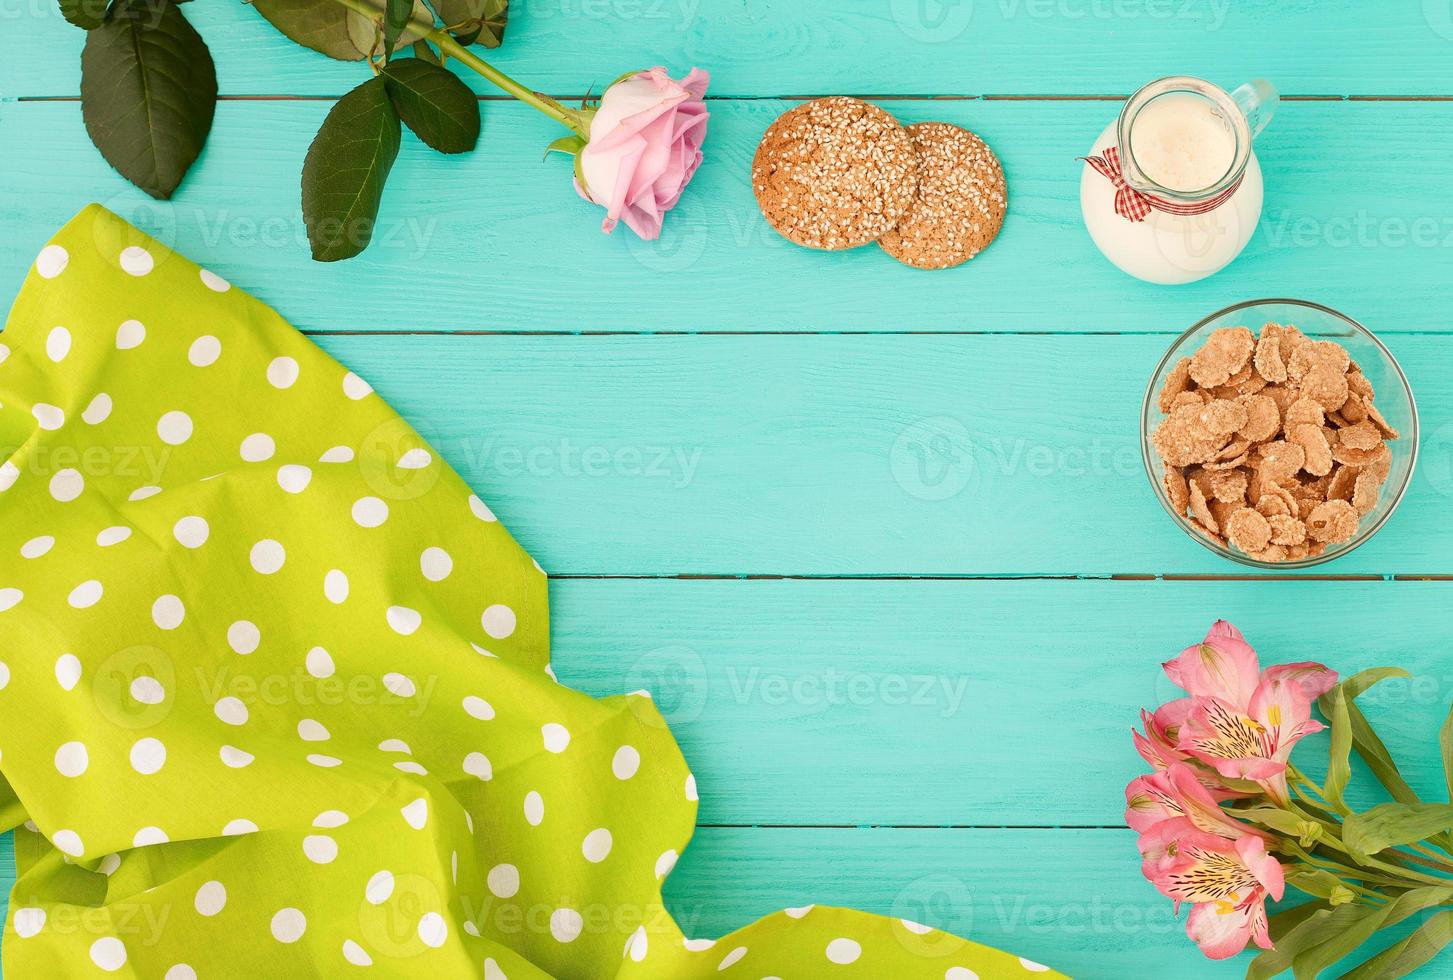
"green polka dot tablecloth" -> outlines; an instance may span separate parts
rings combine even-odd
[[[7,979],[112,976],[165,980],[336,977],[505,978],[1017,978],[1058,975],[1034,963],[903,921],[821,906],[785,910],[719,940],[687,938],[662,905],[661,887],[693,833],[695,781],[648,693],[596,700],[557,684],[549,667],[547,578],[487,507],[372,390],[263,305],[93,205],[40,252],[0,337],[0,824],[15,829],[19,875],[0,947]]]

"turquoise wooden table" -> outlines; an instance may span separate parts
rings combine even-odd
[[[954,0],[524,0],[497,62],[556,96],[578,96],[635,66],[706,67],[713,75],[707,159],[657,244],[597,233],[598,212],[573,196],[562,161],[539,162],[551,123],[486,89],[480,150],[444,160],[406,136],[374,246],[358,260],[326,266],[308,261],[296,179],[308,142],[331,103],[366,71],[292,47],[242,3],[212,0],[187,12],[213,46],[223,97],[207,152],[171,203],[149,201],[110,170],[86,142],[76,98],[81,37],[44,3],[26,5],[0,69],[0,296],[11,297],[43,240],[85,203],[95,199],[270,303],[376,386],[478,490],[552,576],[557,671],[565,682],[602,694],[653,688],[701,782],[700,832],[669,884],[668,899],[689,933],[714,935],[770,910],[814,900],[918,918],[1089,978],[1241,976],[1245,961],[1204,962],[1139,870],[1121,791],[1140,765],[1127,737],[1138,708],[1169,696],[1157,666],[1221,616],[1236,622],[1270,660],[1323,659],[1342,671],[1400,662],[1417,676],[1366,704],[1425,799],[1442,799],[1434,733],[1450,702],[1453,550],[1453,11],[1448,0]],[[1148,374],[1176,332],[1223,305],[1263,295],[1299,296],[1340,308],[1377,331],[1400,359],[1418,396],[1424,431],[1420,469],[1401,510],[1372,543],[1310,575],[1248,576],[1184,538],[1152,498],[1138,454],[1138,405]],[[764,127],[796,98],[848,93],[879,99],[904,121],[949,120],[982,133],[1005,162],[1012,206],[1001,240],[966,267],[936,274],[905,269],[872,248],[831,255],[801,251],[775,236],[754,207],[747,164]],[[1229,86],[1265,74],[1288,98],[1257,146],[1266,175],[1266,212],[1246,254],[1223,274],[1191,287],[1157,288],[1126,279],[1097,253],[1080,224],[1076,161],[1134,87],[1165,73],[1197,74]],[[0,861],[5,892],[14,876],[7,839]]]

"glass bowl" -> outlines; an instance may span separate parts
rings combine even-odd
[[[1408,488],[1415,465],[1419,438],[1418,416],[1414,398],[1404,374],[1393,355],[1373,333],[1354,320],[1330,308],[1309,302],[1287,299],[1260,299],[1237,304],[1206,317],[1177,338],[1155,369],[1145,393],[1142,410],[1141,445],[1146,472],[1159,502],[1182,530],[1206,549],[1233,561],[1267,570],[1302,569],[1327,562],[1350,552],[1371,538],[1388,520]],[[1196,353],[1215,329],[1245,325],[1256,335],[1266,322],[1295,325],[1310,338],[1333,341],[1345,347],[1374,388],[1374,404],[1401,438],[1387,443],[1391,452],[1391,467],[1373,511],[1362,516],[1354,538],[1328,547],[1322,554],[1301,559],[1276,562],[1258,560],[1230,545],[1224,546],[1199,531],[1186,515],[1175,512],[1164,484],[1165,467],[1152,442],[1152,435],[1164,416],[1158,408],[1158,396],[1174,366],[1184,357]]]

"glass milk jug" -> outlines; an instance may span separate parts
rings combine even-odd
[[[1190,283],[1217,272],[1242,252],[1259,222],[1263,197],[1262,174],[1251,143],[1273,116],[1278,98],[1275,88],[1263,80],[1252,81],[1231,93],[1190,75],[1162,78],[1141,88],[1126,102],[1118,119],[1104,130],[1085,159],[1081,182],[1081,204],[1085,223],[1097,247],[1120,269],[1145,281],[1164,284]]]

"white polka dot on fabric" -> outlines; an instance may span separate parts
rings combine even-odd
[[[308,860],[315,864],[323,865],[332,863],[337,857],[339,850],[337,842],[331,837],[326,835],[309,835],[302,841],[302,849]]]
[[[103,937],[92,943],[89,953],[91,961],[100,969],[107,972],[117,972],[125,966],[127,961],[127,954],[126,947],[120,939],[113,937]]]
[[[660,855],[655,864],[655,875],[658,880],[662,879],[669,875],[674,868],[679,858],[677,850],[671,849]]]
[[[419,629],[422,621],[421,613],[413,609],[401,606],[391,606],[386,612],[386,620],[391,629],[401,635],[407,636],[411,635]]]
[[[494,522],[497,520],[496,516],[490,508],[476,495],[470,495],[469,500],[469,505],[472,512],[478,519],[487,522]]]
[[[133,838],[133,846],[137,848],[168,843],[170,838],[160,827],[148,826],[137,831]]]
[[[307,924],[305,915],[299,910],[295,908],[284,908],[275,914],[271,921],[270,927],[273,937],[280,943],[289,944],[297,942],[305,933]]]
[[[683,941],[684,948],[692,952],[700,952],[708,950],[712,948],[716,945],[716,940],[706,939],[687,939]]]
[[[592,863],[601,863],[609,854],[613,845],[613,838],[609,830],[605,828],[599,828],[588,833],[582,842],[582,853],[586,860]]]
[[[839,965],[846,965],[856,962],[861,955],[861,944],[849,938],[836,938],[829,942],[825,951],[826,958],[832,963]]]
[[[54,670],[57,683],[67,692],[74,690],[82,678],[83,670],[80,660],[73,654],[67,653],[62,655],[57,659]]]
[[[639,751],[632,746],[625,745],[620,747],[614,755],[612,761],[612,770],[617,779],[627,780],[633,777],[638,770],[641,761]]]
[[[544,804],[541,795],[536,791],[529,791],[524,800],[524,814],[528,823],[533,826],[539,826],[544,819]]]
[[[581,933],[583,926],[583,919],[579,912],[571,908],[557,908],[552,914],[550,920],[550,928],[552,936],[560,943],[569,943],[574,941]]]
[[[84,479],[78,471],[72,468],[65,468],[56,472],[52,477],[49,483],[49,494],[58,502],[67,503],[73,501],[80,496],[84,489],[85,483]]]
[[[487,885],[491,893],[497,897],[503,899],[511,898],[519,892],[520,880],[519,872],[516,866],[506,863],[502,863],[492,868],[487,875]]]
[[[371,957],[357,942],[350,939],[343,942],[342,953],[346,961],[354,966],[369,967],[374,963]]]
[[[335,672],[335,665],[333,659],[326,649],[319,647],[314,647],[306,654],[305,665],[308,673],[315,678],[324,679],[332,676]]]
[[[8,686],[10,678],[9,666],[0,660],[0,690],[4,690]]]
[[[541,729],[545,750],[558,754],[565,751],[570,741],[570,732],[563,725],[556,723],[546,723]]]
[[[266,372],[266,376],[269,384],[278,389],[288,389],[298,380],[300,372],[298,362],[290,357],[282,356],[276,358],[269,363]]]
[[[346,446],[334,446],[324,452],[320,457],[320,462],[332,464],[345,463],[351,462],[354,458],[354,451],[350,448]]]
[[[240,818],[231,821],[223,827],[222,834],[225,836],[239,836],[258,832],[259,828],[253,821],[244,818]]]
[[[426,798],[418,798],[404,807],[400,811],[406,823],[415,830],[422,830],[428,821],[428,802]]]
[[[180,411],[171,411],[164,414],[157,423],[157,430],[158,436],[164,443],[174,446],[185,444],[191,437],[193,433],[193,422],[189,415]]]
[[[210,335],[204,335],[195,339],[188,350],[188,360],[195,367],[209,367],[217,361],[221,354],[221,342],[217,337]]]
[[[225,908],[227,901],[227,891],[223,883],[219,881],[213,880],[205,883],[195,893],[194,906],[199,915],[209,917],[217,915]]]
[[[23,591],[13,588],[0,588],[0,612],[5,612],[15,607],[23,598]]]
[[[334,604],[340,604],[347,600],[350,590],[350,584],[347,575],[340,570],[334,569],[325,574],[324,581],[324,594],[328,601]]]
[[[413,680],[406,675],[396,672],[390,672],[383,675],[382,680],[386,690],[398,697],[405,698],[411,698],[416,694],[417,688]]]
[[[232,286],[226,279],[207,269],[199,269],[199,275],[201,280],[207,288],[215,292],[223,293],[228,291]]]
[[[1044,972],[1049,972],[1050,967],[1022,957],[1019,957],[1020,964],[1026,971],[1035,973]]]
[[[10,355],[11,351],[7,345],[0,343],[0,364],[3,364],[7,360]]]
[[[470,716],[484,721],[492,720],[495,716],[494,710],[488,702],[476,696],[471,695],[464,698],[462,704],[463,708]]]
[[[98,864],[98,871],[109,878],[119,868],[121,863],[120,855],[115,853],[104,856]]]
[[[219,720],[231,726],[242,726],[249,720],[250,712],[246,705],[238,698],[231,696],[227,696],[218,700],[214,706],[214,713]]]
[[[352,400],[359,400],[373,393],[373,388],[359,376],[352,372],[348,372],[344,377],[342,385],[345,395]]]
[[[45,345],[47,356],[53,362],[59,363],[69,355],[72,347],[72,336],[69,330],[62,326],[56,326],[48,333]]]
[[[410,754],[411,750],[410,745],[402,740],[394,738],[389,738],[380,742],[378,747],[380,751],[394,753]]]
[[[397,463],[398,468],[414,470],[423,469],[430,465],[432,458],[427,450],[420,448],[412,448],[403,454]]]
[[[141,775],[151,775],[161,770],[166,763],[167,751],[163,742],[155,738],[143,738],[134,744],[130,752],[130,762],[133,769]]]
[[[38,275],[46,279],[51,279],[61,274],[68,265],[69,257],[67,250],[59,244],[49,244],[42,249],[35,262],[35,268]]]
[[[109,394],[103,392],[96,394],[82,414],[83,421],[90,425],[97,425],[105,421],[110,415],[113,409],[113,400]]]
[[[439,948],[444,945],[448,937],[448,926],[443,917],[437,913],[431,912],[421,917],[417,927],[417,934],[426,947]]]
[[[369,496],[360,499],[352,505],[352,519],[360,526],[366,528],[377,528],[387,521],[389,514],[389,509],[386,503],[378,497]]]
[[[717,968],[719,972],[727,970],[738,962],[746,955],[748,951],[746,947],[736,947],[727,954],[720,962]]]
[[[135,677],[128,688],[132,698],[140,704],[154,705],[162,703],[166,695],[164,686],[157,678],[146,675]]]
[[[327,741],[331,739],[331,732],[321,723],[314,719],[303,719],[298,722],[297,731],[300,738],[304,741],[314,742]]]
[[[484,962],[484,980],[509,980],[493,958],[487,957]]]
[[[144,486],[135,490],[128,496],[128,500],[134,502],[141,501],[156,496],[162,492],[161,488],[156,486]]]
[[[642,962],[648,954],[648,937],[644,926],[639,926],[627,941],[625,953],[631,959],[636,962]]]
[[[41,430],[54,431],[62,428],[65,422],[65,415],[63,410],[56,406],[45,403],[38,403],[32,407],[31,412]]]
[[[275,443],[271,436],[264,433],[254,433],[244,438],[240,446],[240,454],[242,459],[247,462],[263,462],[272,458],[276,450]]]
[[[44,909],[27,907],[15,909],[13,916],[13,926],[19,938],[25,939],[31,938],[40,932],[46,923],[47,915]]]
[[[486,633],[493,639],[505,639],[513,634],[517,626],[516,614],[510,607],[500,604],[495,604],[487,607],[482,615],[482,626]]]
[[[404,772],[422,776],[429,775],[428,770],[422,765],[411,760],[393,762],[394,768]]]
[[[173,528],[174,537],[183,546],[190,549],[199,548],[205,544],[210,534],[210,527],[207,521],[202,517],[193,515],[181,518]]]
[[[277,475],[277,481],[282,490],[290,494],[298,494],[303,492],[310,484],[312,477],[312,471],[308,466],[297,464],[286,464],[279,468]]]
[[[805,906],[795,907],[791,907],[784,909],[784,913],[789,917],[795,919],[801,919],[811,912],[815,907],[815,905],[810,904]]]
[[[57,849],[72,857],[81,857],[84,853],[84,845],[78,834],[71,830],[58,830],[53,836],[51,841]]]
[[[445,580],[451,574],[453,567],[452,557],[444,549],[437,547],[430,547],[422,553],[420,561],[422,575],[430,582],[439,582]]]
[[[8,460],[0,464],[0,492],[4,492],[12,487],[18,479],[20,474],[19,468],[12,462]]]
[[[195,970],[190,966],[186,964],[177,964],[168,969],[162,980],[198,980],[198,976]]]
[[[248,655],[254,652],[259,646],[261,637],[259,629],[252,623],[246,620],[234,622],[228,629],[227,638],[229,646],[237,653],[243,655]]]
[[[68,596],[68,604],[72,607],[78,609],[86,609],[92,607],[103,597],[104,589],[101,583],[96,580],[89,580],[77,586]]]
[[[335,757],[322,754],[310,754],[306,756],[306,761],[312,765],[321,768],[335,768],[342,765],[342,760]]]
[[[255,759],[254,755],[238,748],[228,745],[223,745],[220,750],[220,757],[225,766],[236,769],[244,768],[251,764]]]
[[[685,784],[685,795],[688,800],[695,802],[699,800],[696,779],[694,774],[688,774]]]
[[[132,528],[124,526],[114,526],[105,529],[98,533],[96,540],[96,544],[101,547],[109,547],[125,541],[132,536]]]
[[[57,771],[63,776],[70,778],[76,778],[85,773],[89,765],[89,756],[87,748],[81,741],[71,741],[63,744],[57,749],[54,758],[54,764]]]
[[[159,597],[154,603],[152,609],[152,617],[154,622],[160,629],[168,631],[177,629],[185,619],[185,608],[181,599],[175,595],[170,594]]]
[[[148,274],[154,269],[154,259],[148,250],[140,246],[128,246],[120,252],[119,260],[121,268],[130,275],[140,277]]]
[[[314,818],[312,825],[317,828],[328,829],[337,828],[346,825],[349,821],[349,817],[340,810],[326,810]]]
[[[481,752],[470,752],[463,761],[462,766],[464,772],[486,782],[492,778],[492,766],[489,759]]]
[[[945,971],[944,980],[980,980],[979,976],[976,972],[964,967],[954,966]]]
[[[250,552],[250,563],[253,569],[261,574],[267,575],[274,574],[282,568],[286,560],[286,553],[282,544],[275,540],[265,539],[255,543]]]
[[[389,871],[383,870],[376,873],[370,878],[365,887],[365,898],[371,905],[380,905],[387,901],[393,893],[395,885],[394,875]]]
[[[128,350],[137,348],[145,341],[147,333],[145,326],[139,321],[133,319],[129,319],[120,324],[117,331],[115,344],[119,350]]]

